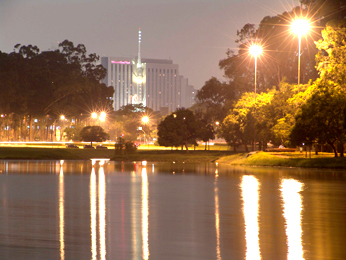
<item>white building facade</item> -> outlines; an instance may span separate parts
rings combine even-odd
[[[115,110],[119,110],[120,107],[130,104],[138,104],[142,103],[145,106],[149,107],[155,111],[164,111],[163,115],[172,112],[181,107],[182,90],[181,87],[181,77],[179,74],[179,66],[168,59],[153,59],[141,58],[140,46],[141,42],[141,31],[139,31],[138,52],[138,57],[101,57],[101,63],[107,70],[107,75],[103,82],[108,86],[113,86],[115,91],[113,99],[114,101],[113,105]]]

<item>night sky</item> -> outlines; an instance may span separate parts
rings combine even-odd
[[[141,54],[143,58],[172,59],[174,63],[179,64],[180,73],[189,79],[189,83],[200,89],[210,77],[215,76],[222,81],[224,75],[218,66],[218,61],[226,57],[227,48],[235,48],[236,31],[241,28],[247,23],[259,24],[263,17],[277,15],[299,4],[298,0],[288,0],[284,1],[276,0],[0,0],[0,51],[5,52],[12,52],[13,46],[19,43],[25,45],[31,44],[36,45],[43,51],[57,47],[57,43],[67,39],[76,44],[81,43],[86,46],[88,53],[95,53],[101,56],[136,56],[138,48],[137,40],[139,26],[142,31],[142,37]]]

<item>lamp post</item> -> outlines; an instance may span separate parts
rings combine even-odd
[[[66,118],[63,114],[62,116],[61,114],[60,119],[62,122],[62,126],[60,128],[60,141],[62,141],[63,137],[63,133],[65,124],[65,120]]]
[[[257,80],[257,58],[262,52],[262,47],[258,45],[254,45],[250,46],[249,50],[251,55],[254,56],[255,62],[255,104],[256,102]]]
[[[147,116],[143,116],[141,120],[144,125],[147,125],[149,122],[149,117]],[[144,130],[142,130],[144,133],[144,138],[147,143],[149,149],[149,143],[145,138],[145,134]],[[148,136],[150,133],[150,131],[148,131]]]
[[[145,145],[145,132],[141,126],[137,128],[139,129],[137,130],[143,131],[144,135],[144,140],[143,141]]]
[[[262,52],[262,47],[258,45],[255,44],[255,45],[250,46],[249,50],[251,55],[254,56],[255,62],[255,101],[255,113],[256,111],[256,100],[257,82],[257,58]],[[256,145],[255,140],[256,130],[255,128],[255,132],[253,146],[254,144],[253,148],[254,152],[256,149]]]
[[[291,26],[292,31],[298,35],[298,88],[300,84],[300,65],[301,47],[301,36],[308,32],[310,28],[310,25],[308,21],[304,19],[296,19],[298,20],[294,20]]]

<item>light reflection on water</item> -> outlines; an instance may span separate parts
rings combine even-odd
[[[344,222],[346,218],[346,182],[344,173],[325,173],[313,171],[239,168],[210,165],[189,165],[141,163],[122,164],[114,162],[92,166],[90,162],[28,161],[0,161],[0,242],[2,259],[58,259],[199,259],[203,258],[212,259],[346,259],[346,250],[343,245],[346,238]],[[277,248],[275,253],[270,245],[273,240]],[[76,212],[88,212],[88,214],[76,214]],[[321,253],[321,244],[325,250]],[[185,225],[184,218],[188,221]]]
[[[302,237],[301,215],[302,209],[302,201],[300,193],[302,190],[303,185],[299,181],[292,179],[282,179],[281,188],[283,203],[283,212],[286,223],[286,230],[288,251],[287,258],[289,260],[304,260],[303,254]]]
[[[92,260],[96,260],[97,258],[97,232],[96,234],[97,226],[97,218],[96,220],[97,214],[97,204],[96,199],[97,195],[96,184],[96,178],[95,169],[93,166],[90,179],[90,216],[91,220],[90,221],[91,227],[90,225],[91,235],[91,252]]]
[[[149,259],[149,228],[148,230],[149,224],[149,220],[148,222],[149,214],[149,206],[148,199],[149,201],[148,182],[147,170],[144,166],[142,169],[142,217],[142,253],[142,259],[147,260]]]
[[[218,176],[218,171],[216,168],[215,173],[215,186],[214,190],[215,194],[214,200],[215,198],[215,221],[216,239],[216,258],[217,260],[221,260],[220,241],[220,222],[219,203],[219,197],[218,193],[219,193],[217,184]]]
[[[245,223],[245,228],[246,250],[246,260],[252,260],[261,259],[259,247],[259,226],[258,222],[259,212],[259,184],[257,179],[253,176],[244,175],[242,178],[241,188],[242,192],[243,204],[243,211]]]
[[[64,179],[63,166],[63,162],[60,162],[60,166],[59,183],[59,228],[60,240],[59,238],[60,244],[60,259],[63,260],[65,259],[65,250],[64,231],[64,207],[65,209],[64,196],[65,192],[64,191]]]

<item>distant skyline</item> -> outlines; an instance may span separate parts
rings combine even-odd
[[[142,58],[172,59],[174,63],[179,64],[180,74],[189,79],[189,83],[199,89],[213,76],[223,81],[223,73],[218,66],[219,60],[225,59],[227,48],[236,49],[236,32],[247,23],[258,25],[265,16],[274,16],[290,10],[299,4],[298,0],[281,1],[271,0],[137,0],[0,0],[0,51],[9,53],[13,51],[14,45],[19,44],[26,45],[30,44],[38,46],[43,51],[56,47],[57,43],[67,39],[76,44],[85,44],[88,53],[95,53],[100,56],[136,56],[138,49],[138,29],[141,28],[142,33],[141,54]]]

